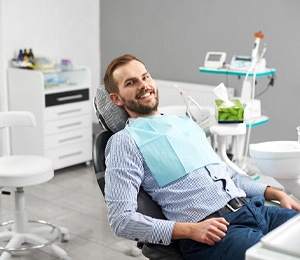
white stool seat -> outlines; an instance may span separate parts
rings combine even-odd
[[[39,156],[23,155],[17,155],[13,156],[8,156],[0,157],[0,186],[11,187],[22,187],[34,185],[43,183],[53,178],[54,172],[51,160],[47,158]]]

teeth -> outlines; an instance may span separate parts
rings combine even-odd
[[[150,93],[145,93],[144,95],[140,96],[140,98],[144,98],[150,96]]]

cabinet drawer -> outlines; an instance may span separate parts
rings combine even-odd
[[[92,131],[91,127],[89,128],[81,129],[74,131],[69,131],[67,132],[54,135],[47,136],[45,139],[45,149],[49,149],[51,148],[58,147],[84,141],[88,140],[92,140]]]
[[[88,141],[76,143],[76,144],[69,145],[58,148],[56,148],[45,150],[45,156],[51,159],[53,163],[54,170],[58,169],[77,164],[89,161],[92,159],[92,140],[88,140]]]
[[[82,89],[78,90],[68,91],[63,92],[48,94],[45,95],[45,106],[48,107],[53,106],[60,105],[82,101],[89,100],[89,89]]]
[[[83,102],[79,102],[70,104],[66,104],[61,106],[57,106],[47,107],[45,110],[45,121],[57,120],[58,119],[70,117],[75,116],[79,116],[85,114],[91,113],[91,105],[89,101],[85,101]]]
[[[69,118],[53,121],[47,122],[45,125],[45,133],[46,137],[48,135],[61,133],[74,130],[83,129],[88,129],[92,127],[91,119],[91,115],[90,114],[86,114],[81,116]]]

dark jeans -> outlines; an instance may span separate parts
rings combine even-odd
[[[246,250],[258,242],[265,235],[291,218],[299,214],[297,211],[264,205],[265,199],[261,196],[257,196],[250,199],[252,200],[236,212],[229,213],[223,216],[230,224],[228,228],[226,236],[213,246],[210,246],[206,244],[200,243],[190,239],[184,239],[180,241],[179,245],[185,259],[188,260],[195,260],[210,259],[214,260],[219,259],[228,259],[232,260],[245,259],[245,254]]]

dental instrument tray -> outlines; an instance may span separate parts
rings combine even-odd
[[[246,260],[255,259],[299,259],[300,257],[299,243],[300,233],[300,216],[299,214],[294,217],[272,231],[261,239],[261,241],[246,251]]]

